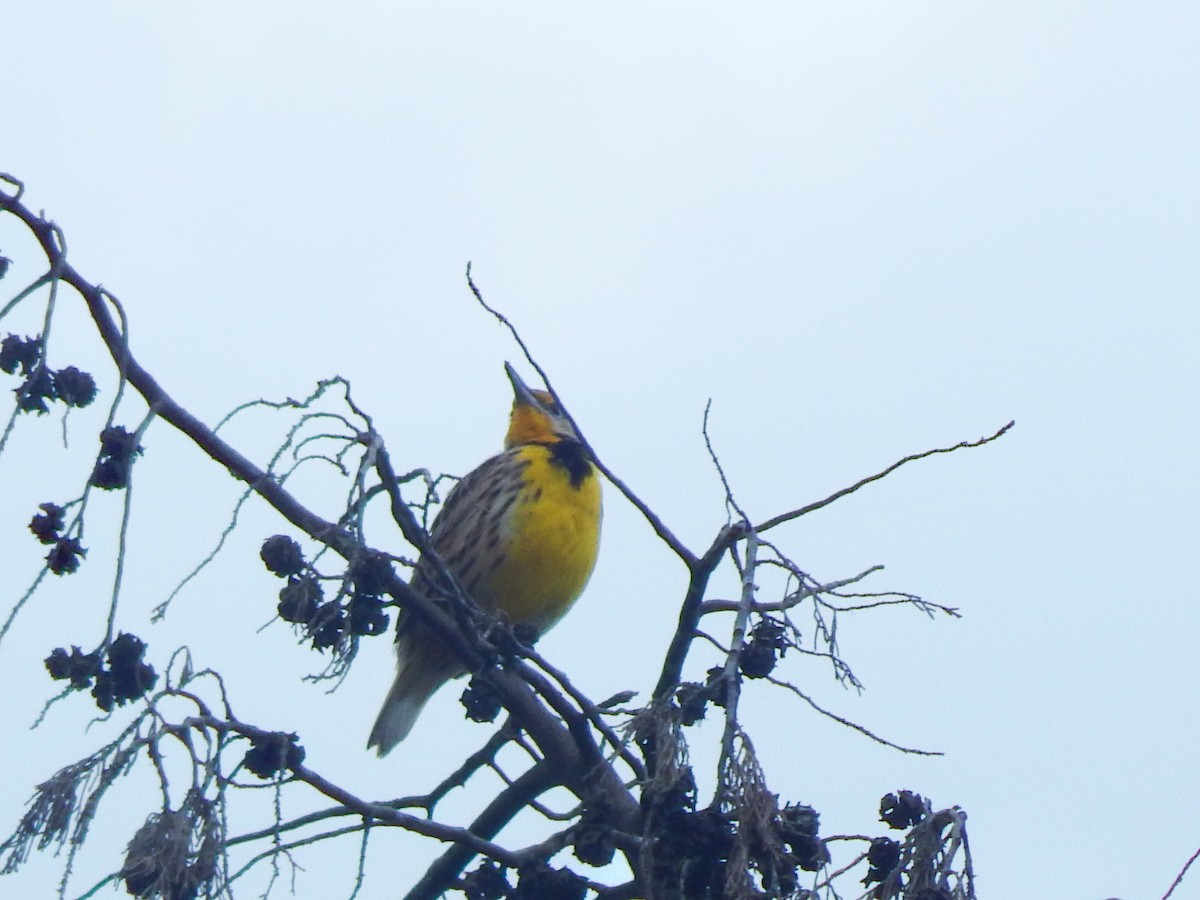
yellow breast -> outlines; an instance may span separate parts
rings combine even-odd
[[[507,615],[512,622],[532,626],[542,633],[552,626],[566,613],[584,589],[597,559],[601,516],[601,488],[594,467],[581,455],[564,459],[563,448],[531,443],[514,451],[524,465],[518,494],[499,527],[504,558],[488,577],[478,600]]]

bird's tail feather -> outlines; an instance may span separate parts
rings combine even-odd
[[[448,666],[442,653],[431,652],[437,644],[409,642],[408,647],[402,648],[399,669],[374,725],[368,743],[368,748],[375,747],[380,757],[388,753],[408,735],[426,703],[441,685],[457,674],[452,663]]]

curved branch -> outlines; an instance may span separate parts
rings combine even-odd
[[[299,764],[289,767],[294,780],[307,784],[315,790],[366,820],[398,827],[440,840],[469,845],[475,853],[482,853],[507,865],[515,863],[516,858],[512,851],[479,837],[467,830],[442,824],[427,818],[406,814],[388,805],[363,800],[304,765]],[[181,730],[196,727],[210,729],[220,734],[234,733],[256,741],[270,741],[275,733],[239,721],[221,719],[210,715],[188,717],[180,725]],[[326,809],[324,815],[338,814]]]
[[[516,779],[495,798],[471,824],[467,830],[482,840],[490,840],[522,809],[531,801],[556,784],[559,779],[548,761],[541,761]],[[464,844],[457,844],[448,848],[443,855],[428,868],[421,879],[405,896],[404,900],[434,900],[450,888],[461,873],[479,853]]]
[[[905,464],[938,454],[949,453],[961,449],[979,447],[999,439],[1015,425],[1015,420],[1009,422],[992,435],[975,441],[964,441],[952,446],[934,449],[906,456],[879,472],[838,491],[826,498],[789,512],[778,515],[756,526],[754,530],[760,533],[824,507],[872,482],[878,481]]]
[[[678,685],[684,663],[702,613],[704,596],[709,580],[727,549],[744,535],[744,523],[735,523],[724,528],[707,551],[691,565],[689,583],[680,612],[677,627],[667,651],[662,669],[652,697],[656,703],[670,696]]]
[[[1197,849],[1188,860],[1175,878],[1168,890],[1163,896],[1162,900],[1168,900],[1174,892],[1177,887],[1181,884],[1186,874],[1190,868],[1200,857],[1200,849]]]
[[[107,349],[123,376],[141,395],[151,410],[190,438],[204,453],[224,467],[232,475],[245,483],[290,522],[315,540],[328,546],[349,560],[357,548],[353,537],[343,529],[311,512],[268,474],[215,434],[197,418],[174,400],[150,373],[138,363],[109,309],[110,294],[85,279],[67,262],[64,251],[56,237],[57,229],[52,223],[36,215],[20,202],[19,195],[9,195],[0,189],[0,208],[10,212],[23,222],[35,237],[57,277],[75,289],[84,300]]]
[[[863,726],[851,721],[828,710],[816,703],[813,699],[790,683],[769,675],[765,678],[770,683],[788,690],[807,703],[817,712],[844,726],[856,731],[881,744],[906,754],[926,756],[945,756],[943,751],[929,751],[916,748],[905,747],[880,736]]]
[[[749,608],[752,612],[759,613],[779,612],[789,610],[810,597],[819,596],[858,582],[873,573],[883,569],[883,565],[875,565],[854,576],[814,587],[799,589],[780,601],[756,602],[752,603]],[[702,602],[701,615],[719,612],[737,612],[742,606],[742,600],[716,599]],[[907,603],[911,600],[896,601],[896,603]],[[938,608],[948,611],[944,606]],[[845,607],[838,610],[845,611]]]

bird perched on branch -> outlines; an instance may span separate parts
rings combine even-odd
[[[431,546],[467,594],[484,610],[542,634],[551,627],[572,607],[590,577],[597,556],[601,516],[601,491],[598,475],[571,422],[549,392],[530,390],[506,362],[515,397],[503,452],[483,462],[451,490],[430,531]],[[407,736],[424,705],[441,685],[467,671],[454,653],[416,615],[401,613],[396,640],[397,674],[367,742],[382,756]],[[424,557],[417,563],[412,588],[428,593],[437,576],[429,559]]]

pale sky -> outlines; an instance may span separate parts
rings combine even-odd
[[[1200,485],[1196,472],[1200,267],[1200,6],[1090,1],[972,4],[946,2],[491,4],[27,4],[5,11],[0,168],[26,182],[26,200],[64,228],[73,265],[124,302],[134,351],[174,397],[210,424],[247,399],[305,395],[320,377],[344,375],[385,436],[398,467],[463,473],[499,448],[511,395],[501,366],[519,352],[469,296],[462,270],[517,324],[599,454],[696,550],[724,523],[722,496],[699,430],[710,397],[710,432],[741,504],[758,520],[821,498],[909,453],[980,437],[1016,418],[1016,428],[996,445],[924,461],[773,535],[815,577],[832,581],[884,563],[866,589],[910,591],[963,612],[958,622],[899,609],[844,618],[841,651],[868,688],[860,697],[833,684],[826,669],[795,664],[787,673],[823,704],[896,742],[946,753],[919,759],[877,746],[762,685],[751,685],[743,713],[774,792],[820,810],[823,834],[880,833],[878,798],[901,787],[967,810],[980,897],[1159,898],[1200,841],[1194,813],[1200,740],[1191,708],[1200,617],[1193,599]],[[376,800],[426,790],[490,732],[462,720],[456,685],[438,696],[404,746],[381,762],[364,747],[391,673],[390,641],[371,640],[338,693],[298,680],[321,663],[272,618],[278,584],[257,561],[258,543],[285,523],[255,505],[216,564],[179,594],[165,623],[150,627],[145,616],[217,541],[239,489],[161,423],[150,430],[135,477],[132,541],[119,624],[147,638],[157,668],[180,643],[228,676],[235,709],[246,722],[300,733],[312,768]],[[86,695],[56,705],[38,731],[25,731],[55,689],[39,662],[55,645],[94,645],[103,634],[120,496],[95,498],[84,570],[34,599],[0,648],[7,721],[0,831],[14,826],[33,785],[102,744],[121,720],[92,728]],[[595,699],[651,688],[684,591],[683,571],[629,505],[609,489],[600,564],[582,601],[540,647]],[[101,404],[69,421],[69,452],[57,417],[22,421],[0,461],[5,610],[36,575],[42,550],[24,528],[39,503],[78,495],[114,383],[72,298],[56,318],[51,365],[78,364],[102,377]],[[126,842],[156,801],[145,771],[114,790],[69,885],[76,897],[118,864]],[[374,836],[361,898],[393,897],[419,874],[433,845],[397,832]],[[297,897],[349,897],[358,851],[354,840],[298,855]],[[262,464],[288,423],[263,414],[228,433]],[[37,273],[28,243],[0,219],[0,252],[15,258],[0,303]],[[62,861],[45,857],[0,884],[0,894],[39,896],[58,880]],[[342,488],[316,469],[294,487],[319,513],[334,515]],[[34,332],[42,312],[30,304],[0,324],[0,334]],[[716,732],[697,733],[696,771],[711,782]],[[258,806],[234,830],[262,827],[269,810]],[[473,809],[469,798],[446,804],[449,819]],[[1200,897],[1198,871],[1175,896]],[[135,426],[144,411],[133,402],[118,419]],[[248,879],[237,895],[257,896],[265,882]],[[696,652],[694,675],[715,662]]]

